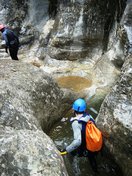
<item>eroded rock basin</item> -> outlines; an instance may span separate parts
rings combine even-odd
[[[60,77],[56,79],[58,83],[58,84],[60,87],[70,89],[76,92],[78,92],[82,90],[91,86],[92,84],[92,80],[84,78],[85,77],[75,76],[64,76]]]

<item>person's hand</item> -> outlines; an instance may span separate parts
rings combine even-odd
[[[64,149],[60,151],[61,156],[62,155],[66,155],[67,153],[68,152]]]
[[[59,149],[61,155],[66,155],[67,153],[66,149]]]

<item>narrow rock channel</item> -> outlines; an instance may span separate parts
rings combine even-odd
[[[68,112],[65,117],[63,117],[61,121],[54,125],[54,126],[50,132],[49,135],[53,140],[55,144],[58,148],[65,148],[72,140],[72,131],[70,121],[70,117],[72,116],[72,112]],[[94,174],[89,164],[89,162],[87,158],[85,157],[73,157],[69,154],[64,156],[63,157],[64,161],[68,172],[69,176],[94,176]],[[123,176],[123,174],[120,168],[116,163],[113,158],[104,146],[103,154],[99,153],[97,157],[98,169],[99,173],[97,173],[97,175],[102,176]],[[96,118],[96,116],[97,115],[93,114],[93,117]],[[89,112],[91,111],[89,110],[88,110]]]

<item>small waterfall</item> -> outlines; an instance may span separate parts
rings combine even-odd
[[[128,26],[124,25],[124,27],[126,31],[128,39],[129,44],[132,45],[132,26]]]
[[[132,45],[132,1],[128,1],[128,3],[124,12],[124,27],[126,31],[128,39],[129,45]]]
[[[75,28],[73,33],[73,37],[76,37],[84,35],[83,34],[83,7],[80,12],[80,15],[78,21],[76,23]]]
[[[48,18],[48,13],[49,1],[47,0],[40,0],[38,1],[34,0],[30,0],[29,3],[29,13],[28,11],[29,15],[29,19],[33,25],[39,26],[40,29],[41,27],[41,23],[43,26],[46,22]]]

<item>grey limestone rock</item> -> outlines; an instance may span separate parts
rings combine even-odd
[[[51,125],[59,118],[63,111],[60,107],[60,103],[63,104],[62,100],[63,96],[62,92],[58,88],[56,83],[51,79],[51,77],[36,67],[29,64],[22,63],[9,60],[1,60],[0,67],[0,176],[40,176],[53,175],[58,176],[62,175],[67,175],[63,160],[55,146],[52,140],[43,132],[50,128]]]

